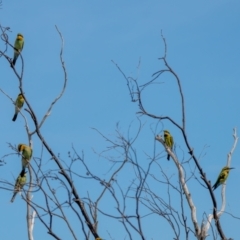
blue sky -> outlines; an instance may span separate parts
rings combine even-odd
[[[0,22],[2,26],[12,28],[8,38],[13,44],[18,31],[24,35],[25,43],[23,54],[25,66],[24,73],[24,91],[40,119],[48,108],[50,103],[60,91],[63,83],[63,74],[59,59],[61,41],[55,28],[56,24],[64,37],[64,58],[68,75],[68,82],[65,94],[55,106],[42,129],[42,133],[55,152],[60,154],[62,159],[68,161],[68,152],[74,146],[78,152],[84,151],[86,160],[94,173],[103,178],[107,178],[106,172],[110,165],[93,151],[102,152],[109,144],[101,138],[92,127],[114,140],[116,133],[116,124],[119,123],[122,134],[127,134],[130,123],[132,137],[136,133],[138,122],[136,113],[138,109],[137,103],[131,103],[125,80],[111,61],[114,60],[128,76],[138,77],[139,84],[150,80],[152,74],[160,69],[162,65],[158,58],[162,56],[164,48],[161,36],[161,29],[167,42],[167,61],[181,79],[186,105],[186,126],[188,138],[197,156],[204,154],[200,162],[209,179],[214,182],[220,170],[226,163],[226,157],[233,144],[232,130],[235,126],[239,130],[240,116],[238,104],[240,100],[239,67],[240,43],[240,3],[236,1],[150,1],[122,1],[118,2],[102,1],[89,2],[83,1],[48,1],[34,2],[27,0],[17,3],[3,0],[3,5],[0,11]],[[143,94],[144,105],[149,112],[158,115],[168,115],[177,121],[181,122],[180,99],[175,80],[167,74],[157,81],[162,84],[150,86]],[[2,213],[0,219],[3,227],[1,235],[8,240],[19,238],[26,239],[25,212],[25,204],[18,195],[14,204],[9,204],[12,192],[2,190],[1,199]],[[12,153],[7,143],[15,144],[28,142],[23,119],[20,115],[15,123],[11,121],[14,111],[14,106],[4,95],[0,93],[0,105],[3,111],[0,127],[0,156]],[[238,161],[240,154],[238,145],[233,155],[232,164],[236,169],[231,172],[227,187],[227,211],[239,217],[240,213],[238,206],[240,193],[236,191],[239,181],[240,165]],[[155,128],[156,120],[145,117],[141,117],[144,128],[134,146],[143,165],[147,162],[145,153],[152,153],[154,148],[154,137],[150,127]],[[0,58],[1,88],[15,99],[19,91],[17,79],[5,59]],[[199,223],[204,212],[211,213],[211,203],[205,190],[193,191],[199,184],[193,180],[189,185],[197,206]],[[1,178],[13,182],[20,169],[20,156],[11,155],[4,160],[8,163],[0,168]],[[184,143],[179,131],[165,120],[158,127],[158,134],[162,134],[161,130],[167,128],[174,136],[178,156],[182,159],[187,158],[187,153],[182,154],[181,149],[185,150]],[[223,228],[228,237],[236,239],[239,235],[239,221],[226,214],[221,219]],[[37,219],[34,233],[35,239],[50,238]],[[163,158],[158,162],[169,174],[177,172],[174,165]],[[146,231],[151,232],[146,239],[157,239],[159,233],[151,229],[154,225],[146,221]],[[122,228],[111,231],[115,239],[123,239],[125,234]],[[41,145],[34,136],[34,156],[40,156]],[[103,223],[99,226],[103,238],[108,239],[108,225]],[[85,188],[80,190],[82,197],[88,191],[95,195],[99,186]],[[167,239],[173,238],[167,225],[161,233]],[[156,151],[164,156],[163,146],[155,143]],[[220,188],[215,192],[219,206],[221,202]],[[45,152],[43,160],[49,168],[49,155]],[[130,167],[125,173],[135,176]],[[19,59],[15,67],[20,70],[21,63]],[[12,56],[12,50],[8,49],[8,56]],[[108,197],[102,207],[107,207]],[[136,68],[141,57],[140,69]],[[80,179],[77,186],[83,186]],[[9,232],[10,225],[15,231]],[[124,184],[130,184],[128,178]],[[0,48],[4,47],[1,41]],[[201,201],[206,198],[206,202]]]

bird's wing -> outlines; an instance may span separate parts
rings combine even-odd
[[[219,179],[225,179],[227,174],[225,172],[221,172],[223,173],[220,173]]]

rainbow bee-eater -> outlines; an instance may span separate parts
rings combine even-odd
[[[225,166],[221,171],[218,177],[216,182],[212,187],[213,191],[220,185],[224,183],[227,179],[230,171],[231,169],[235,169],[233,168],[231,168],[227,166]]]
[[[22,152],[22,170],[26,170],[25,169],[28,165],[31,159],[32,155],[32,151],[31,147],[28,146],[24,144],[19,144],[18,147],[18,151],[21,152]]]
[[[19,34],[18,32],[17,37],[15,41],[14,48],[14,55],[13,59],[12,64],[15,65],[17,59],[24,46],[24,38],[22,34],[20,32]]]
[[[24,103],[24,98],[22,94],[20,93],[17,98],[15,102],[15,113],[13,117],[12,121],[15,121],[17,118],[18,113],[22,107]]]
[[[17,179],[15,184],[14,191],[11,201],[12,202],[13,202],[18,192],[20,192],[25,184],[26,184],[27,179],[26,175],[28,174],[24,171],[26,170],[22,170]]]
[[[173,148],[174,142],[173,138],[168,130],[164,130],[164,140],[166,145],[172,150]],[[168,153],[167,160],[170,160],[170,156]]]

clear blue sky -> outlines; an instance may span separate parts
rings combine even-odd
[[[161,29],[166,39],[168,48],[167,58],[170,65],[181,79],[186,104],[187,132],[191,146],[195,149],[196,156],[204,155],[200,162],[210,180],[215,181],[220,170],[226,163],[226,157],[233,144],[232,129],[236,126],[239,132],[240,114],[238,105],[240,101],[239,66],[240,44],[240,1],[150,1],[122,1],[118,2],[102,1],[32,1],[28,0],[16,2],[4,0],[0,14],[0,22],[2,26],[12,28],[8,38],[13,44],[17,33],[23,33],[25,40],[23,55],[25,64],[24,77],[24,91],[40,119],[48,108],[50,103],[60,91],[63,83],[63,74],[59,59],[60,39],[54,25],[57,25],[65,40],[64,57],[68,75],[68,85],[64,95],[54,108],[42,129],[42,133],[55,152],[61,154],[62,159],[68,161],[67,155],[73,144],[79,153],[83,150],[93,172],[104,178],[109,165],[104,160],[93,153],[93,149],[100,153],[108,145],[92,128],[96,128],[104,134],[114,139],[116,123],[120,123],[122,133],[127,134],[129,125],[133,122],[132,133],[133,137],[137,126],[137,104],[131,103],[125,80],[110,60],[114,60],[128,76],[139,76],[139,82],[144,83],[150,80],[153,73],[160,69],[161,65],[158,59],[163,53],[163,43],[161,39]],[[165,76],[157,81],[163,83],[150,87],[143,95],[144,103],[148,111],[157,115],[169,115],[177,121],[181,121],[179,103],[180,99],[174,79]],[[18,195],[14,204],[8,204],[12,193],[8,191],[1,191],[1,238],[6,240],[19,239],[26,239],[25,204]],[[15,124],[11,121],[14,111],[14,106],[4,95],[0,93],[0,106],[2,110],[0,129],[0,156],[13,153],[7,143],[17,144],[27,142],[23,119],[20,115]],[[231,172],[227,187],[227,211],[239,217],[240,191],[236,190],[239,184],[240,163],[239,145],[233,155],[232,164],[236,169]],[[142,162],[147,161],[143,152],[153,153],[153,135],[150,128],[156,124],[156,120],[143,117],[144,129],[135,146]],[[0,87],[14,99],[19,92],[17,80],[5,59],[0,58],[1,83]],[[200,187],[196,181],[192,181],[190,187],[197,206],[199,224],[204,213],[211,213],[211,203],[205,190],[194,192],[194,187]],[[8,163],[0,168],[1,178],[13,182],[20,169],[20,156],[11,155],[4,159]],[[221,219],[226,236],[236,239],[240,236],[239,221],[226,214]],[[187,153],[182,154],[181,149],[185,149],[180,133],[168,122],[163,122],[163,127],[172,131],[176,144],[176,150],[181,159],[187,158]],[[36,239],[50,239],[37,219],[34,234]],[[175,166],[163,157],[159,162],[166,171],[176,173]],[[159,239],[159,233],[151,229],[152,223],[146,222],[146,231],[153,231],[148,238]],[[115,240],[122,239],[125,235],[123,229],[116,229],[112,231]],[[162,239],[172,239],[171,229],[161,229]],[[34,156],[39,158],[41,147],[34,136]],[[100,223],[102,237],[108,239],[108,226]],[[80,194],[85,197],[87,190],[94,193],[94,189],[81,189]],[[50,157],[44,152],[44,160],[46,167]],[[221,201],[219,188],[216,194],[219,206]],[[163,152],[163,147],[158,143],[156,151]],[[8,49],[8,56],[13,57],[12,49]],[[141,67],[138,73],[137,66],[141,57]],[[19,60],[15,66],[19,70],[21,65]]]

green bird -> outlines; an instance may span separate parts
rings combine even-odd
[[[26,170],[25,169],[28,165],[31,159],[32,155],[32,151],[31,147],[28,146],[24,144],[19,144],[18,147],[18,151],[21,152],[22,152],[22,170]]]
[[[20,192],[25,184],[26,184],[27,179],[26,175],[28,174],[24,171],[26,170],[22,170],[17,179],[15,184],[14,191],[11,201],[12,202],[14,202],[14,200],[18,192]]]
[[[172,150],[173,148],[174,142],[173,138],[168,130],[164,130],[164,140],[166,145]],[[167,160],[170,160],[170,156],[168,153]]]
[[[19,34],[18,32],[17,37],[15,41],[14,48],[14,55],[13,59],[12,64],[15,65],[17,59],[20,53],[23,49],[24,45],[24,38],[22,34],[20,32]]]
[[[227,166],[225,166],[221,171],[218,177],[216,182],[212,187],[213,191],[220,185],[224,183],[227,179],[230,171],[231,169],[235,169],[233,168],[231,168]]]
[[[23,106],[24,102],[24,98],[22,94],[20,93],[17,98],[15,102],[15,113],[13,117],[12,121],[15,121],[17,118],[18,113]]]

